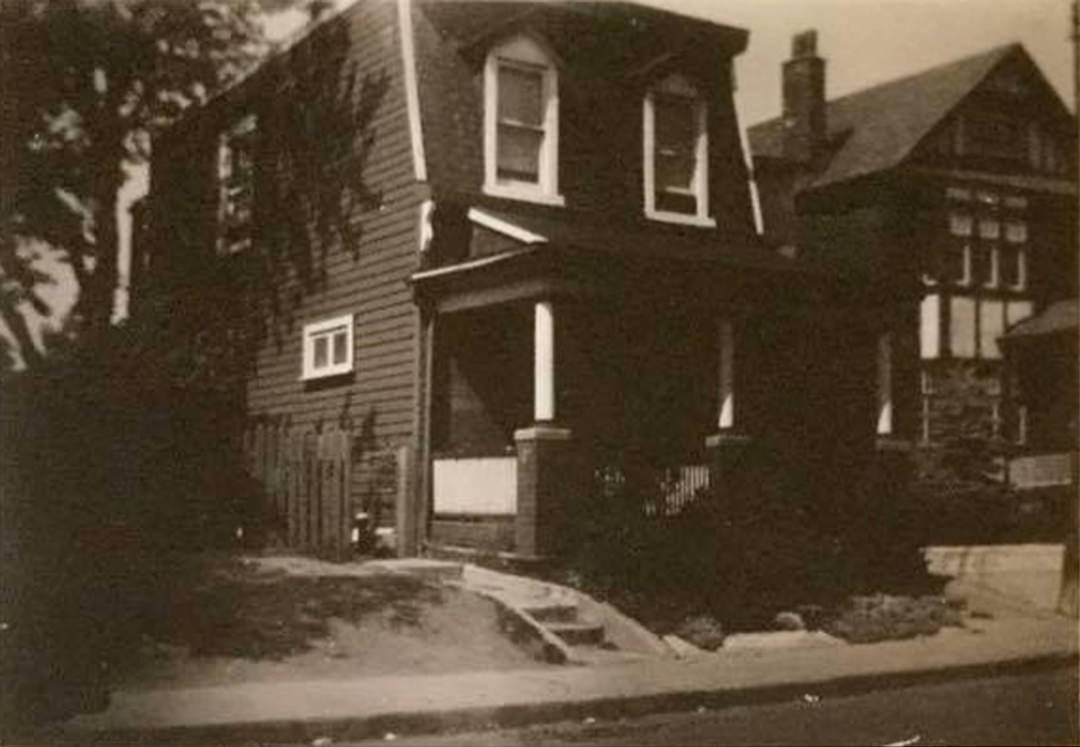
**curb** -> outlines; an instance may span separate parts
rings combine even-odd
[[[799,699],[810,690],[815,696],[839,696],[961,679],[1031,673],[1068,666],[1076,667],[1080,659],[1077,653],[1060,653],[952,667],[943,667],[882,674],[865,674],[802,682],[727,689],[694,690],[623,697],[600,697],[590,699],[511,704],[498,707],[476,707],[418,712],[387,713],[373,716],[302,720],[288,720],[103,731],[43,730],[26,734],[27,743],[70,744],[192,744],[252,742],[259,743],[308,743],[324,736],[336,741],[380,738],[391,732],[397,736],[522,727],[532,724],[579,719],[590,717],[604,719],[707,708],[716,710],[741,705],[757,705]]]

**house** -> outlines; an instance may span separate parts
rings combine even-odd
[[[776,245],[796,246],[809,260],[833,267],[855,282],[880,287],[883,293],[915,294],[919,307],[907,323],[918,332],[919,395],[894,416],[911,427],[924,485],[940,478],[973,485],[1003,482],[1005,444],[1024,438],[1022,414],[1001,387],[1002,361],[1001,337],[1011,326],[1076,293],[1076,125],[1073,117],[1021,45],[1011,44],[830,100],[825,96],[825,60],[818,55],[816,34],[812,31],[794,37],[791,59],[783,64],[783,116],[749,127],[749,137],[766,238]],[[972,457],[956,462],[958,452]]]
[[[1017,491],[1060,492],[1065,488],[1067,497],[1076,498],[1075,461],[1078,449],[1078,405],[1077,338],[1079,313],[1076,298],[1055,302],[1039,314],[1012,327],[1001,340],[1006,362],[1003,386],[1007,397],[1015,403],[1018,416],[1016,445],[1010,450],[1008,465],[1009,484]]]
[[[334,536],[358,505],[396,527],[401,552],[417,552],[423,543],[545,557],[560,552],[569,513],[601,482],[620,483],[635,471],[664,475],[660,511],[675,510],[707,482],[730,498],[785,471],[801,484],[853,482],[868,470],[899,469],[893,447],[902,435],[892,403],[914,396],[914,374],[892,364],[917,342],[898,322],[902,304],[885,303],[838,276],[765,247],[755,232],[748,176],[733,99],[733,59],[747,46],[747,31],[630,3],[361,1],[321,21],[242,82],[184,118],[154,143],[143,277],[181,313],[201,293],[225,319],[254,319],[256,333],[228,338],[251,344],[245,391],[250,462],[296,542],[318,542],[324,508]]]

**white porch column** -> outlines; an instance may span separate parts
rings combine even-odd
[[[735,378],[734,360],[735,352],[733,324],[727,319],[721,319],[718,324],[719,367],[718,376],[719,395],[718,426],[721,431],[733,428],[735,423],[735,398],[734,394]]]
[[[877,353],[877,413],[878,417],[876,431],[877,435],[891,435],[893,431],[892,374],[892,333],[883,333],[878,336]]]
[[[551,301],[540,301],[535,304],[534,319],[534,422],[549,422],[555,420],[555,323],[553,307]]]

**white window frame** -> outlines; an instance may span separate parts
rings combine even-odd
[[[517,35],[495,46],[487,55],[484,71],[484,134],[485,176],[483,191],[489,195],[554,205],[564,205],[565,201],[559,190],[558,160],[559,146],[559,111],[558,76],[553,57],[537,40],[525,35]],[[502,67],[513,67],[541,72],[543,77],[543,123],[544,137],[539,156],[537,183],[512,180],[500,180],[498,176],[498,76]]]
[[[354,328],[354,315],[350,313],[304,325],[302,332],[302,371],[301,380],[305,381],[330,377],[352,372],[354,368],[355,351]],[[333,363],[333,332],[344,328],[346,335],[346,361],[339,363]],[[329,335],[330,341],[328,365],[316,368],[314,360],[315,340]]]
[[[693,86],[681,76],[671,75],[646,92],[643,104],[643,169],[644,211],[647,218],[659,221],[705,227],[716,227],[716,220],[710,216],[709,193],[709,167],[708,112],[707,103]],[[657,96],[681,97],[691,100],[694,106],[696,127],[695,140],[695,169],[692,192],[696,202],[696,210],[694,214],[657,210],[655,196],[655,100]]]

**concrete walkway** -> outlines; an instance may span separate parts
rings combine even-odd
[[[592,716],[599,717],[834,694],[921,680],[1076,662],[1077,621],[984,595],[975,589],[969,605],[993,616],[969,618],[967,629],[944,629],[938,636],[868,645],[739,649],[683,659],[653,658],[588,667],[550,667],[508,672],[484,672],[431,676],[402,676],[330,681],[264,683],[172,690],[115,692],[107,712],[79,717],[40,737],[47,741],[148,743],[166,741],[308,741],[321,737],[359,739],[394,734],[481,728]]]

